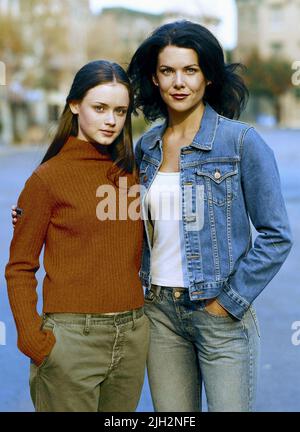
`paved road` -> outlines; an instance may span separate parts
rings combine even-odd
[[[281,175],[283,190],[293,231],[295,245],[282,269],[255,302],[260,323],[262,348],[260,364],[260,372],[257,407],[258,411],[300,411],[300,345],[292,344],[292,336],[295,331],[291,328],[293,323],[300,320],[300,279],[299,275],[300,249],[300,131],[260,131],[276,154]],[[25,180],[39,162],[42,153],[40,149],[6,150],[0,148],[0,243],[1,247],[0,260],[0,380],[0,411],[33,411],[28,389],[28,375],[29,361],[16,349],[16,333],[8,303],[3,273],[8,257],[8,248],[12,233],[10,222],[10,207],[16,200]],[[138,411],[153,411],[147,379],[146,379]],[[6,345],[4,345],[2,321],[6,329]],[[300,337],[295,334],[294,339],[300,343]],[[42,280],[43,272],[39,271],[38,278]]]

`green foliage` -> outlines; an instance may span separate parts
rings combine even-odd
[[[133,134],[136,139],[141,135],[147,130],[149,126],[146,122],[143,116],[143,115],[140,114],[139,116],[132,116],[132,120]]]
[[[245,76],[245,80],[251,93],[256,96],[264,96],[270,98],[277,98],[287,92],[292,87],[291,78],[291,63],[284,59],[275,57],[271,57],[268,59],[262,59],[256,51],[253,52],[245,62],[247,69]]]
[[[20,28],[20,24],[16,18],[0,16],[0,51],[2,59],[5,53],[12,53],[17,54],[21,53],[24,49],[24,42],[22,38],[22,34]]]

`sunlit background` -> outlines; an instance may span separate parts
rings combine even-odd
[[[292,85],[293,63],[300,59],[300,37],[299,33],[300,11],[299,0],[284,1],[280,0],[197,0],[181,1],[161,0],[157,2],[150,0],[63,0],[0,0],[0,56],[2,75],[0,110],[0,145],[41,142],[56,124],[74,73],[86,62],[93,59],[106,58],[119,62],[126,67],[132,54],[142,40],[158,25],[176,19],[187,18],[205,25],[217,36],[224,48],[227,60],[245,63],[249,67],[245,77],[251,91],[251,99],[243,118],[265,126],[300,127],[300,85]],[[134,132],[140,133],[144,125],[138,121]]]
[[[1,247],[0,262],[0,411],[33,411],[28,388],[28,359],[19,352],[16,345],[16,332],[6,293],[4,274],[12,232],[9,207],[15,203],[26,179],[39,162],[55,129],[75,72],[88,61],[103,58],[114,60],[126,67],[135,49],[154,28],[166,22],[186,18],[205,25],[216,35],[223,46],[227,62],[241,62],[248,66],[244,76],[252,96],[241,119],[255,125],[273,150],[278,162],[283,191],[294,236],[294,248],[281,270],[255,302],[261,326],[262,350],[257,408],[260,411],[300,411],[300,286],[299,273],[300,251],[299,245],[300,231],[299,217],[300,211],[300,0],[111,0],[0,0],[0,243]],[[147,378],[138,411],[149,411],[153,410]],[[135,140],[148,127],[141,116],[133,119]],[[39,270],[38,276],[40,284],[44,273]],[[39,287],[39,307],[41,307],[41,292]]]

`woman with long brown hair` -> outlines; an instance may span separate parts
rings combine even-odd
[[[148,322],[143,309],[144,301],[142,287],[138,277],[143,231],[141,218],[124,217],[120,209],[134,204],[134,197],[127,192],[136,180],[131,131],[132,98],[129,81],[125,72],[118,64],[102,60],[87,63],[76,74],[54,139],[40,165],[27,181],[18,201],[20,217],[15,227],[6,274],[9,298],[18,333],[18,348],[31,359],[30,380],[31,396],[37,411],[135,411],[143,384],[148,341]],[[39,267],[39,256],[44,245],[44,265],[46,273],[43,284],[43,318],[37,313],[36,274]],[[107,213],[99,200],[105,196],[108,207],[115,207],[115,211]]]

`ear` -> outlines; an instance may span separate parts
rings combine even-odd
[[[152,75],[152,80],[155,86],[158,86],[159,85],[156,75]]]
[[[69,103],[69,105],[70,109],[73,114],[78,114],[79,110],[79,102],[75,101],[73,101]]]

